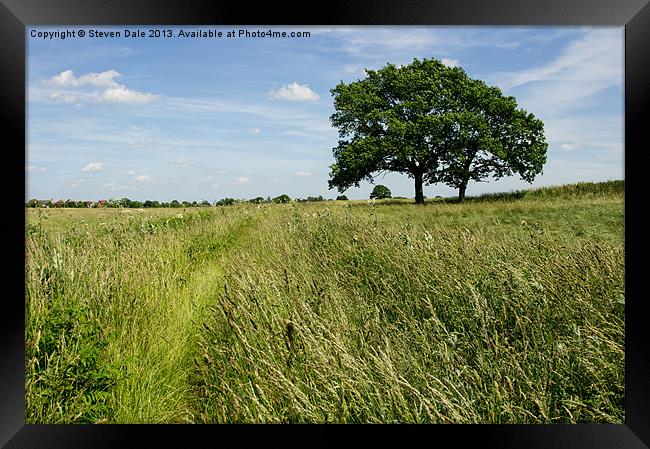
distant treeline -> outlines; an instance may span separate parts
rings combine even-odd
[[[115,199],[92,201],[58,200],[60,201],[31,199],[26,203],[26,207],[34,208],[38,207],[53,208],[100,208],[104,207],[109,208],[177,208],[200,207],[221,206],[249,203],[255,204],[270,203],[288,203],[292,201],[305,202],[334,201],[331,199],[326,199],[321,196],[315,197],[310,196],[305,199],[298,198],[294,199],[285,194],[272,198],[267,196],[266,198],[260,196],[249,200],[230,198],[225,198],[211,203],[206,200],[189,202],[189,201],[180,202],[176,200],[169,202],[162,202],[149,200],[143,201],[130,200],[129,198]],[[346,200],[348,199],[345,195],[341,195],[336,198],[338,200]]]

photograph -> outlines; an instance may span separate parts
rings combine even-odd
[[[24,422],[32,424],[626,424],[625,109],[625,26],[295,25],[158,25],[25,26]]]

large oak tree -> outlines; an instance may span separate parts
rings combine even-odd
[[[416,204],[424,204],[423,185],[443,182],[458,188],[462,199],[468,180],[480,180],[489,175],[499,177],[518,172],[527,180],[532,180],[545,161],[546,146],[541,121],[518,109],[513,97],[503,97],[499,89],[486,87],[481,81],[470,79],[461,68],[451,68],[434,59],[414,60],[411,64],[400,67],[390,64],[379,70],[366,70],[366,78],[349,84],[339,83],[331,92],[334,97],[335,112],[331,117],[332,124],[339,129],[339,143],[333,150],[335,162],[331,167],[329,187],[343,191],[365,179],[371,183],[378,174],[389,172],[403,173],[414,179]]]
[[[438,180],[459,189],[459,202],[463,201],[469,180],[481,182],[488,178],[497,179],[517,173],[525,181],[532,182],[537,174],[541,173],[546,160],[547,143],[545,139],[542,121],[523,109],[519,109],[514,98],[503,96],[499,88],[487,86],[483,81],[466,78],[457,88],[456,93],[461,99],[455,111],[449,113],[449,120],[453,122],[452,131],[448,138],[449,145],[443,156],[443,169],[438,172]]]

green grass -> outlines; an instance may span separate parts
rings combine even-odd
[[[26,254],[26,423],[109,422],[383,422],[482,423],[624,422],[624,184],[616,182],[557,187],[470,199],[464,205],[438,198],[422,206],[388,201],[236,206],[191,210],[161,210],[127,213],[105,210],[28,210]]]

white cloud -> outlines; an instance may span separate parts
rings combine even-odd
[[[582,148],[582,144],[580,143],[566,143],[568,144],[564,144],[560,145],[560,148],[567,151],[571,151]]]
[[[133,170],[129,170],[128,172],[127,170],[127,175],[131,175],[129,176],[135,175],[136,172]]]
[[[294,82],[270,92],[271,98],[295,101],[314,101],[320,99],[319,95],[306,85],[301,85],[296,82]]]
[[[51,78],[46,83],[55,86],[66,87],[77,86],[78,82],[75,77],[72,70],[67,70]]]
[[[32,165],[26,165],[25,168],[26,171],[34,173],[43,172],[47,170],[46,168]]]
[[[91,85],[101,87],[116,87],[120,85],[115,82],[113,78],[121,76],[121,74],[114,70],[110,70],[99,73],[89,73],[76,78],[72,70],[67,70],[49,79],[46,83],[54,86],[65,87],[77,87],[83,85]]]
[[[245,176],[241,176],[236,179],[236,183],[239,184],[246,184],[250,182],[250,178]]]
[[[457,59],[443,58],[440,60],[442,64],[448,67],[458,67],[459,65],[459,60]]]
[[[134,180],[141,183],[148,182],[152,180],[152,177],[148,175],[144,174],[135,177]]]
[[[309,172],[303,171],[299,171],[295,173],[296,176],[303,177],[307,177],[311,175],[311,173]]]
[[[212,183],[212,187],[216,189],[220,188],[219,187],[219,184],[218,183],[214,183],[213,185]]]
[[[104,91],[101,97],[103,100],[111,102],[132,103],[147,103],[159,96],[148,93],[139,92],[129,89],[124,86],[120,86],[115,88],[111,88]]]
[[[100,171],[104,168],[105,164],[106,163],[100,162],[92,162],[83,167],[82,170],[84,172],[96,172]]]
[[[138,92],[116,82],[114,78],[122,76],[115,70],[112,69],[107,71],[98,73],[89,73],[76,77],[71,69],[64,71],[44,82],[45,85],[68,89],[65,93],[58,90],[49,95],[50,100],[62,101],[66,103],[72,103],[82,100],[97,102],[146,103],[160,96],[149,93]],[[102,88],[104,92],[89,92],[83,89],[78,90],[84,86],[90,86]],[[76,88],[78,91],[68,91],[72,88]]]
[[[91,73],[80,76],[77,80],[79,84],[88,84],[101,87],[116,87],[120,85],[112,79],[121,76],[121,74],[114,70],[109,70],[104,72],[98,73]]]
[[[261,131],[260,128],[250,128],[249,131],[254,134],[260,134]]]

